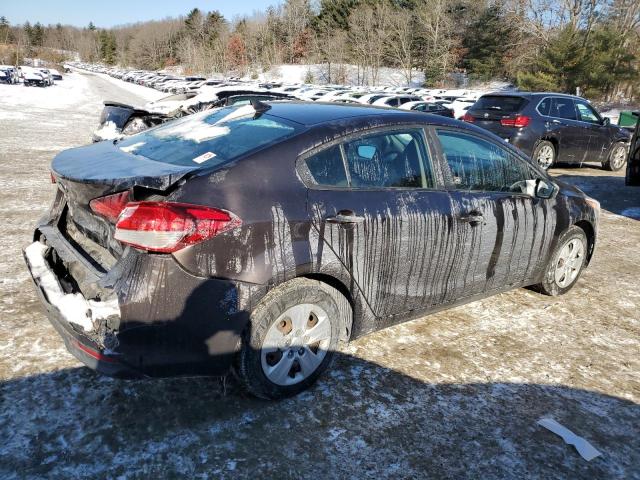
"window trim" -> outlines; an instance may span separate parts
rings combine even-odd
[[[548,96],[541,99],[536,106],[536,112],[542,117],[561,120],[570,121],[581,121],[577,119],[578,114],[576,104],[577,99],[570,96],[555,95],[551,95],[553,96]],[[572,100],[574,103],[574,110],[576,114],[576,119],[570,119],[562,117],[558,117],[551,115],[545,115],[541,113],[538,109],[540,103],[547,99],[551,99],[553,105],[554,98],[566,98]],[[551,112],[551,105],[550,110]]]
[[[581,103],[587,106],[591,110],[592,110],[598,120],[598,123],[586,121],[579,118],[577,121],[590,125],[595,125],[602,126],[602,122],[603,120],[598,111],[585,100],[574,100],[574,109],[575,107],[577,117],[582,117],[578,108],[578,104]]]
[[[453,180],[453,176],[445,155],[438,135],[438,131],[447,131],[474,137],[494,145],[515,158],[520,162],[526,164],[524,165],[539,176],[536,178],[552,181],[548,174],[542,170],[536,165],[526,158],[519,152],[515,152],[509,148],[505,148],[505,144],[503,144],[476,132],[464,129],[455,128],[448,126],[434,125],[431,133],[436,142],[438,159],[446,173],[446,178],[447,182],[446,190],[450,192],[459,192],[489,194],[498,194],[529,198],[537,198],[524,193],[505,191],[469,189],[457,189]]]
[[[314,147],[299,154],[296,159],[295,166],[297,172],[306,188],[312,190],[343,191],[347,192],[370,191],[443,191],[447,189],[439,159],[436,158],[437,153],[431,144],[431,139],[427,132],[430,125],[410,123],[410,124],[382,125],[351,132],[330,141]],[[351,179],[344,147],[344,143],[367,136],[385,133],[402,132],[407,133],[407,131],[416,131],[421,135],[426,155],[426,165],[421,162],[421,174],[423,170],[426,178],[426,172],[425,168],[428,164],[434,185],[430,187],[355,187],[351,185]],[[339,145],[349,186],[345,187],[317,184],[307,166],[306,159],[334,146]]]

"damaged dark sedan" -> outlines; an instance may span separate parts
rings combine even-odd
[[[282,398],[306,389],[327,369],[339,344],[397,323],[518,287],[530,286],[547,295],[561,295],[573,287],[594,253],[600,205],[575,188],[557,181],[499,138],[473,125],[422,113],[371,107],[315,103],[254,101],[249,105],[224,107],[191,115],[116,142],[107,141],[62,152],[52,161],[52,177],[58,189],[51,210],[37,225],[32,244],[25,249],[25,259],[49,318],[73,354],[88,366],[110,376],[127,377],[224,374],[233,369],[250,392],[262,398]]]

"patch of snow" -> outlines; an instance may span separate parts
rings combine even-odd
[[[113,140],[118,139],[123,137],[122,133],[118,129],[116,125],[113,121],[107,121],[106,123],[94,131],[94,135],[97,139],[102,140]],[[139,144],[134,144],[133,146],[121,148],[124,150],[124,148],[131,148]]]
[[[138,142],[131,145],[123,147],[120,147],[120,150],[127,153],[131,153],[135,151],[144,145],[145,145],[146,142]],[[112,122],[107,122],[110,123],[114,123]]]
[[[79,293],[68,294],[63,291],[52,269],[48,266],[44,256],[49,247],[39,242],[34,242],[25,249],[25,254],[34,278],[45,293],[49,302],[60,311],[61,315],[69,322],[79,325],[86,331],[93,331],[95,321],[115,315],[120,316],[120,311],[116,299],[106,302],[88,301]]]

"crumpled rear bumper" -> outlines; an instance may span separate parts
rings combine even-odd
[[[105,318],[104,314],[120,316],[120,312],[116,301],[107,302],[108,306],[99,306],[97,302],[88,301],[79,293],[65,293],[56,278],[55,272],[47,262],[45,256],[49,247],[39,242],[34,242],[23,251],[24,258],[35,285],[37,294],[46,310],[50,321],[63,340],[67,349],[80,361],[89,367],[99,372],[113,377],[132,378],[144,376],[139,372],[124,363],[117,354],[100,345],[88,334],[83,331],[92,331],[92,322]]]

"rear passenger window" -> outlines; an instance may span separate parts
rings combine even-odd
[[[559,97],[554,97],[552,102],[551,111],[552,111],[551,116],[554,117],[575,120],[577,119],[576,114],[574,103],[572,99]]]
[[[446,161],[452,174],[456,189],[464,190],[523,193],[532,194],[535,176],[534,171],[523,161],[511,153],[491,142],[467,134],[449,131],[437,131],[438,135]]]
[[[542,115],[547,116],[549,116],[551,107],[551,100],[550,98],[546,98],[540,102],[537,108],[538,112]]]
[[[306,164],[308,169],[316,184],[322,186],[347,187],[348,183],[339,146],[337,145],[320,152],[306,159]]]
[[[429,188],[434,186],[433,178],[422,134],[420,130],[383,133],[372,135],[345,143],[344,145],[350,177],[351,186],[362,188],[372,187]]]

